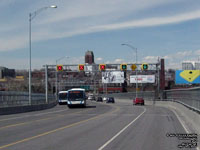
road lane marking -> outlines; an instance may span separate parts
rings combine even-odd
[[[39,116],[49,114],[62,112],[67,110],[71,110],[70,109],[66,109],[65,107],[65,109],[54,111],[39,113],[34,114],[30,115],[32,114],[28,115],[15,117],[11,118],[1,119],[0,122],[5,121],[17,119],[22,118],[30,117],[35,116]],[[105,104],[104,103],[104,105],[105,105]],[[58,107],[58,106],[57,105],[57,107]]]
[[[102,150],[115,139],[123,132],[131,125],[139,118],[146,112],[146,108],[144,108],[144,111],[137,117],[126,126],[121,130],[114,136],[108,141],[97,150]]]
[[[89,119],[74,123],[63,127],[59,128],[46,132],[43,133],[32,137],[26,138],[22,140],[12,143],[2,146],[0,146],[0,149],[6,148],[17,144],[32,140],[36,138],[37,138],[50,134],[64,129],[72,127],[78,125],[82,123],[88,122],[88,121],[101,117],[99,116],[95,116],[97,117],[93,117]]]
[[[0,127],[0,131],[2,129],[13,127],[24,125],[33,123],[41,121],[48,120],[56,118],[58,118],[66,116],[66,114],[65,115],[61,114],[62,115],[59,115],[52,117],[45,118],[32,121],[23,122],[21,123],[11,124],[6,126]],[[84,110],[86,111],[83,110],[81,111],[80,111],[68,114],[67,115],[70,115],[77,114],[82,112],[86,112],[90,110]]]
[[[22,118],[30,117],[35,116],[39,116],[48,114],[60,112],[65,111],[70,109],[63,109],[61,110],[50,112],[41,113],[30,115],[28,115],[16,117],[11,118],[1,119],[0,122],[5,121],[17,119]]]
[[[0,127],[0,131],[2,129],[13,127],[24,125],[29,124],[36,122],[47,120],[49,120],[54,118],[56,117],[48,117],[50,118],[45,118],[37,120],[24,122],[15,124],[8,125],[6,126]],[[55,116],[58,117],[60,116]]]
[[[46,135],[59,131],[69,128],[74,126],[79,125],[86,122],[96,119],[97,119],[105,115],[105,114],[109,114],[120,110],[121,109],[117,106],[113,106],[115,107],[115,111],[114,109],[113,111],[102,114],[99,115],[88,119],[84,120],[74,123],[73,123],[69,125],[64,126],[56,129],[52,130],[39,134],[38,135],[23,139],[24,140],[20,140],[6,145],[0,146],[0,149],[2,149],[18,144],[32,140]]]
[[[178,115],[175,110],[171,109],[172,111],[175,115],[184,129],[188,135],[190,133],[192,132],[185,126],[185,124]],[[196,148],[196,150],[200,150],[198,145]],[[175,109],[174,106],[173,108]]]
[[[57,117],[62,117],[66,116],[66,114],[58,114],[57,116],[51,117],[46,118],[37,120],[24,122],[20,123],[12,124],[1,127],[0,126],[0,130],[3,129],[11,127],[16,127],[17,126],[24,125],[36,122],[39,122],[40,121],[53,119]],[[72,115],[81,113],[82,112],[86,112],[90,110],[91,109],[84,110],[86,109],[82,110],[81,111],[68,113],[67,115]],[[58,112],[60,112],[64,110],[62,110]],[[51,113],[53,112],[48,112]],[[57,112],[59,111],[55,111]]]

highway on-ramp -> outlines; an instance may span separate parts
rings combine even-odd
[[[186,132],[180,121],[172,111],[163,107],[157,107],[153,105],[137,106],[132,105],[131,101],[125,101],[118,101],[114,104],[110,104],[93,102],[88,101],[87,108],[73,108],[69,109],[66,105],[58,105],[51,109],[40,111],[25,113],[10,115],[6,115],[0,116],[0,149],[13,150],[177,150],[179,145],[183,142],[176,137],[170,137],[170,134],[185,134]]]

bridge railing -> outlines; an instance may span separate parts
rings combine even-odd
[[[5,107],[22,106],[30,105],[29,104],[29,94],[27,92],[23,92],[7,91],[0,91],[0,108]],[[33,92],[32,97],[31,105],[47,104],[46,103],[46,101],[45,94],[42,94],[34,93]],[[56,102],[55,101],[55,96],[51,94],[49,94],[48,97],[48,103]]]
[[[189,108],[194,110],[200,112],[200,87],[196,87],[198,88],[182,89],[166,90],[164,91],[163,95],[165,96],[162,96],[168,100],[170,100],[178,102],[184,105]]]

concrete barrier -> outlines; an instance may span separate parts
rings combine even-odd
[[[20,106],[10,107],[0,108],[0,115],[5,115],[12,114],[21,113],[33,111],[37,111],[51,108],[57,105],[57,103],[55,102],[48,104],[32,105],[24,106]]]

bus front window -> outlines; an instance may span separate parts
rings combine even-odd
[[[73,91],[69,93],[69,100],[79,100],[84,98],[83,93],[82,91]]]

